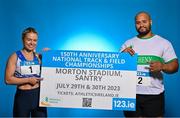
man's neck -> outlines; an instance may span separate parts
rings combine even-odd
[[[149,32],[149,33],[145,35],[140,35],[139,33],[138,37],[140,38],[147,39],[153,37],[155,35],[151,32]]]

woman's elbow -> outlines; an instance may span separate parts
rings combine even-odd
[[[6,85],[12,84],[12,82],[10,78],[9,77],[5,77],[5,81],[4,81]]]
[[[9,81],[5,79],[5,81],[4,81],[6,85],[10,84],[10,82]]]

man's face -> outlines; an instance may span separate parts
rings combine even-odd
[[[147,14],[141,13],[143,14],[139,14],[136,18],[136,22],[135,20],[136,24],[136,29],[139,34],[140,35],[144,35],[148,34],[151,30],[151,20],[148,16]]]

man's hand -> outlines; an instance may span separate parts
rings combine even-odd
[[[131,47],[128,47],[121,52],[128,52],[132,57],[135,53],[135,52]]]
[[[48,51],[52,49],[45,47],[47,48],[43,48],[42,51]]]
[[[150,72],[159,72],[163,70],[163,68],[164,64],[158,61],[154,62],[150,62],[150,67],[149,68]]]

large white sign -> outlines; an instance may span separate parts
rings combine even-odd
[[[42,58],[42,66],[41,77],[45,79],[41,82],[40,99],[39,106],[54,107],[76,108],[97,109],[120,110],[135,110],[136,104],[136,93],[137,61],[137,55],[131,56],[128,54],[117,52],[106,52],[84,51],[56,50],[52,50],[43,53]]]

